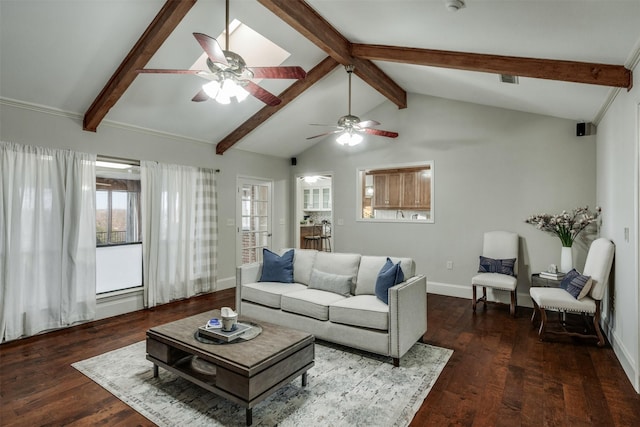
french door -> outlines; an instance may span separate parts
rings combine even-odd
[[[237,223],[237,265],[253,263],[262,261],[263,248],[269,248],[271,244],[272,228],[272,216],[271,212],[272,182],[257,179],[239,177],[238,182],[238,203],[236,225]]]

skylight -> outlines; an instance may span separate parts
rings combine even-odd
[[[291,54],[280,47],[245,24],[235,18],[229,25],[230,36],[229,37],[230,50],[242,56],[248,66],[280,66]],[[203,53],[190,68],[197,70],[207,70],[208,68],[206,64],[207,54]],[[223,50],[227,50],[225,43],[225,30],[216,39]]]

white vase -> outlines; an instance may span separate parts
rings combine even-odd
[[[572,251],[572,247],[564,247],[564,245],[561,249],[560,271],[566,273],[570,271],[573,267]]]

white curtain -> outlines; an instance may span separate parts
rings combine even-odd
[[[210,292],[216,290],[217,258],[217,217],[215,175],[213,170],[143,161],[141,165],[143,244],[143,271],[146,287],[145,304],[149,307],[206,292]]]
[[[95,285],[95,253],[96,249],[95,220],[95,155],[27,146],[0,141],[0,297],[0,335],[3,341],[31,335],[45,330],[67,326],[76,322],[94,319],[96,302]]]

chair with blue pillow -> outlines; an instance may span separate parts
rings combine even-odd
[[[534,311],[531,319],[532,323],[536,321],[536,314],[540,314],[541,320],[538,334],[541,340],[548,334],[553,334],[587,338],[597,338],[597,346],[604,347],[605,341],[600,328],[601,304],[609,277],[613,261],[615,249],[614,245],[608,238],[597,238],[589,247],[583,273],[578,273],[575,269],[568,272],[562,280],[560,288],[548,287],[530,287],[530,295],[534,304]],[[549,321],[545,310],[553,310],[562,313],[576,313],[588,316],[593,316],[593,333],[586,329],[575,330],[569,329],[564,321],[559,321],[560,329],[547,329]]]
[[[511,296],[510,305],[510,314],[515,317],[517,302],[517,262],[519,247],[519,237],[516,233],[504,231],[492,231],[484,233],[483,245],[483,249],[479,264],[478,274],[472,278],[472,293],[473,291],[472,304],[473,312],[476,312],[477,302],[483,302],[486,310],[487,298],[486,288],[509,291]],[[477,287],[482,286],[482,297],[477,299]]]

